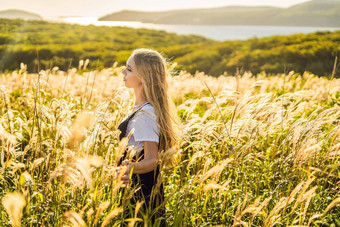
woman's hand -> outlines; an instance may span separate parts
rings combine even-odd
[[[128,185],[130,179],[129,178],[131,169],[130,166],[129,160],[124,160],[122,163],[122,165],[127,167],[125,172],[121,179],[121,181],[122,181],[124,185]]]

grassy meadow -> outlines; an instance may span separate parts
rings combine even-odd
[[[178,148],[167,151],[162,156],[159,162],[164,163],[162,171],[166,200],[166,222],[172,226],[340,226],[340,220],[340,79],[319,77],[309,73],[299,74],[292,71],[286,74],[273,75],[244,73],[230,76],[212,77],[198,72],[194,75],[182,70],[177,76],[168,77],[170,91],[182,123],[181,138]],[[133,94],[123,86],[121,72],[124,68],[116,65],[102,70],[84,72],[87,62],[81,61],[79,68],[72,68],[65,72],[56,67],[36,74],[28,73],[24,64],[21,69],[0,75],[1,93],[0,112],[0,189],[0,226],[134,226],[141,221],[148,223],[148,216],[138,211],[139,207],[131,207],[127,201],[134,189],[128,187],[121,189],[122,183],[114,177],[117,167],[117,161],[127,141],[118,142],[118,123],[131,111],[133,104]],[[136,218],[127,220],[122,217],[123,210],[130,210]]]

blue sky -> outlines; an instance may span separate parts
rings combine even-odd
[[[156,11],[186,8],[203,8],[233,5],[266,5],[282,7],[288,7],[300,3],[308,1],[306,0],[56,0],[0,0],[0,10],[13,9],[21,9],[39,14],[45,18],[54,18],[60,16],[100,16],[125,9],[129,9],[147,11]]]

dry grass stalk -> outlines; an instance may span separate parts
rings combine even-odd
[[[163,167],[170,167],[174,166],[175,162],[176,155],[179,153],[177,149],[173,148],[171,148],[164,152],[161,152],[158,159],[160,160],[158,161],[162,166]]]
[[[16,163],[10,162],[10,163],[12,166],[12,176],[14,176],[17,170],[18,171],[20,169],[24,168],[27,166],[23,163],[18,162],[20,163]]]
[[[285,199],[287,198],[281,198],[274,207],[271,211],[267,217],[264,221],[264,226],[274,226],[277,222],[277,217],[279,217],[279,213],[285,206]]]
[[[323,213],[323,215],[324,215],[330,211],[331,209],[339,204],[340,204],[340,197],[337,198],[330,203],[327,207]]]
[[[306,191],[307,189],[310,185],[315,179],[314,177],[310,177],[306,182],[302,188],[300,192],[292,209],[290,213],[293,213],[297,207],[299,205],[309,197],[313,197],[316,189],[317,189],[317,186],[314,187],[307,192]]]
[[[322,214],[318,213],[313,215],[309,220],[308,225],[309,226],[313,219],[314,220],[318,218],[320,218],[326,215],[331,209],[339,204],[340,204],[340,197],[338,197],[329,204]]]
[[[321,148],[320,144],[314,139],[310,139],[312,140],[308,140],[301,148],[296,151],[294,161],[295,165],[300,166],[311,156],[316,152],[317,152],[322,149]]]
[[[307,227],[309,226],[301,225],[290,225],[287,227]]]
[[[95,216],[93,224],[94,226],[97,225],[100,215],[102,215],[104,211],[105,210],[109,207],[110,203],[109,201],[105,201],[107,202],[103,202],[102,205],[101,203],[97,210]]]
[[[63,227],[85,227],[86,225],[85,221],[82,219],[81,215],[73,211],[69,211],[65,213],[64,212],[63,219],[63,223],[64,221]]]
[[[229,183],[230,185],[231,180],[228,180],[221,185],[216,182],[217,181],[212,180],[203,186],[203,191],[208,192],[212,190],[218,190],[219,196],[219,200],[221,200],[222,196],[222,194],[226,194],[229,190],[230,188]]]
[[[128,149],[128,151],[126,151],[128,140],[129,142],[129,139],[133,133],[134,131],[134,129],[132,129],[129,133],[127,137],[123,137],[123,139],[119,142],[119,146],[115,156],[115,165],[117,165],[120,159],[123,157],[124,153],[129,151],[129,155],[128,153],[127,157],[131,157],[133,154],[133,152],[131,152],[131,149]]]
[[[236,212],[234,216],[234,221],[233,226],[238,226],[240,225],[248,227],[248,224],[246,222],[242,221],[242,216],[241,214],[244,209],[246,205],[247,202],[248,204],[248,194],[247,192],[243,201],[242,206],[241,204],[237,206],[237,208]]]
[[[222,172],[226,165],[232,161],[234,159],[225,159],[219,164],[215,166],[209,170],[205,173],[203,175],[200,179],[200,181],[201,183],[210,177],[213,179],[218,180]]]
[[[117,207],[119,208],[116,208],[109,213],[106,217],[101,225],[101,227],[104,227],[108,225],[112,219],[122,212],[123,212],[123,208],[121,207]]]
[[[258,197],[254,202],[254,203],[250,205],[241,211],[239,219],[241,220],[243,215],[245,215],[247,213],[251,213],[252,215],[252,220],[256,217],[254,216],[261,214],[263,216],[265,216],[265,214],[263,210],[264,207],[268,205],[268,204],[271,199],[271,197],[270,197],[266,199],[261,203],[260,202],[260,197]]]
[[[138,211],[139,211],[142,206],[144,202],[137,201],[136,208],[135,206],[135,211],[133,220],[130,220],[128,224],[128,227],[134,227],[136,222],[139,221],[143,221],[143,219],[139,218],[137,218]]]
[[[305,182],[300,182],[293,190],[290,194],[288,198],[286,199],[286,203],[284,209],[284,211],[283,214],[290,203],[291,204],[294,200],[295,197],[301,189],[304,183]]]
[[[31,171],[40,165],[44,162],[45,158],[39,158],[34,160],[32,165],[30,167],[30,171]]]

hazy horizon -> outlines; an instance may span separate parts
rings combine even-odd
[[[310,0],[288,0],[284,1],[276,0],[214,0],[207,1],[203,0],[175,0],[164,2],[166,1],[150,0],[141,1],[135,0],[130,0],[122,2],[117,0],[99,0],[95,1],[91,0],[84,0],[80,1],[74,0],[61,0],[57,1],[39,0],[18,0],[12,1],[4,0],[0,0],[0,10],[18,9],[27,11],[38,14],[44,18],[68,17],[75,16],[86,16],[97,17],[123,10],[155,11],[162,11],[179,9],[200,8],[207,8],[220,7],[232,5],[249,6],[261,6],[259,5],[282,7],[289,7],[296,4],[309,1]]]

